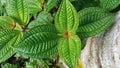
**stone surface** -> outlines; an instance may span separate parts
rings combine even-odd
[[[116,16],[115,19],[114,23],[113,24],[109,29],[98,35],[88,38],[86,45],[86,46],[81,52],[81,53],[80,57],[83,63],[83,68],[120,68],[120,11],[119,11]]]

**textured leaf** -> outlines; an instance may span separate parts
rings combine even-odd
[[[76,15],[78,15],[75,9],[71,3],[70,4],[69,0],[63,0],[62,4],[61,4],[59,9],[55,17],[55,25],[57,29],[60,33],[64,34],[64,37],[59,40],[58,45],[58,51],[60,56],[65,63],[71,68],[76,68],[77,59],[78,59],[81,48],[81,43],[79,38],[75,35],[74,35],[78,27],[79,23],[78,16]]]
[[[37,17],[37,21],[41,23],[52,23],[53,21],[52,16],[49,14],[43,13],[39,13],[39,15]]]
[[[48,12],[58,4],[59,0],[48,0],[47,4],[46,5],[46,12]]]
[[[92,36],[99,33],[104,30],[111,24],[113,19],[113,15],[104,11],[104,10],[99,8],[95,8],[91,7],[93,8],[87,8],[82,10],[78,13],[79,15],[79,23],[80,23],[79,27],[77,31],[77,35],[79,35],[79,37],[84,38]]]
[[[13,19],[11,17],[5,16],[0,16],[0,28],[5,29],[12,29],[21,30],[21,26],[20,28],[19,24],[15,23]]]
[[[28,26],[28,28],[33,28],[37,26],[44,24],[42,23],[37,22],[39,21],[34,20],[31,22],[30,23]]]
[[[2,64],[2,68],[20,68],[16,65],[14,65],[7,63],[3,65]]]
[[[14,18],[18,23],[22,25],[26,25],[27,24],[29,19],[29,15],[28,8],[26,0],[7,0],[7,7],[6,7],[8,15]]]
[[[0,30],[0,62],[2,62],[11,57],[15,52],[12,48],[12,47],[18,43],[22,35],[20,31],[16,30]]]
[[[54,26],[52,25],[43,25],[36,27],[25,33],[24,38],[18,45],[20,46],[15,47],[16,50],[25,56],[27,56],[35,58],[40,58],[44,57],[43,58],[51,56],[53,54],[57,53],[57,48],[56,46],[58,38],[59,40],[59,35],[58,37],[57,32]]]
[[[120,5],[120,0],[100,0],[100,6],[105,9],[109,11],[113,10],[114,9],[119,5]]]
[[[37,17],[37,19],[31,22],[28,26],[28,28],[32,28],[40,25],[48,24],[52,24],[53,20],[51,16],[47,14],[43,13],[40,13]]]
[[[31,14],[34,14],[42,10],[42,8],[39,1],[37,0],[27,0],[28,6]]]
[[[76,36],[70,36],[70,38],[66,39],[68,38],[61,38],[58,43],[58,51],[60,56],[63,60],[69,67],[70,68],[76,68],[77,62],[77,60],[79,57],[80,52],[81,48],[81,42],[78,36],[74,35]]]
[[[7,16],[0,16],[0,27],[4,29],[13,29],[14,28],[13,25],[15,24],[13,19]]]
[[[75,9],[71,3],[70,4],[69,0],[63,0],[63,1],[56,15],[55,20],[55,25],[58,31],[62,33],[70,31],[68,32],[75,32],[78,27],[79,22],[78,24],[79,19],[78,21],[78,15]]]

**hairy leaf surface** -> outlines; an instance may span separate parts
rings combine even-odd
[[[75,9],[71,3],[70,4],[69,0],[63,0],[63,1],[60,7],[59,8],[59,9],[55,17],[55,25],[57,29],[60,33],[63,33],[68,31],[71,32],[75,32],[77,28],[79,23],[78,24],[79,19],[78,21],[78,15]]]
[[[10,29],[21,30],[21,26],[20,28],[19,24],[15,23],[13,19],[11,17],[7,16],[0,16],[0,28],[5,29]]]
[[[81,42],[78,36],[74,35],[76,36],[71,36],[67,39],[68,38],[61,38],[58,43],[58,50],[59,54],[62,59],[69,67],[70,68],[76,68],[77,62],[77,60],[79,57],[80,52],[81,48]]]
[[[42,10],[42,8],[39,1],[37,0],[27,0],[28,6],[29,9],[31,14],[34,14]]]
[[[18,23],[22,25],[26,25],[28,23],[29,17],[28,6],[26,0],[7,0],[7,7],[6,7],[8,15],[14,18]]]
[[[59,39],[59,35],[58,37],[57,32],[54,26],[52,25],[40,25],[42,26],[38,26],[25,33],[24,38],[18,45],[19,46],[15,47],[16,50],[22,54],[26,56],[32,57],[35,58],[45,58],[51,56],[53,54],[57,53],[57,48],[56,43],[57,45],[57,40]]]
[[[7,16],[0,16],[0,27],[4,29],[13,29],[13,25],[15,24],[13,19]]]
[[[87,8],[82,10],[78,13],[79,15],[79,23],[80,23],[79,27],[77,31],[77,36],[78,34],[80,38],[84,38],[92,36],[99,33],[104,30],[106,29],[104,28],[107,28],[112,22],[114,16],[111,14],[107,12],[106,13],[103,9],[97,8],[92,8],[94,7],[90,8]]]
[[[100,6],[105,9],[109,11],[113,10],[114,9],[119,5],[120,5],[120,0],[100,0]]]
[[[6,60],[12,56],[15,52],[12,47],[18,43],[22,35],[20,31],[16,30],[0,30],[0,62],[2,62]]]

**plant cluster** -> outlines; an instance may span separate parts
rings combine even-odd
[[[0,59],[1,67],[4,68],[17,68],[21,67],[30,68],[50,68],[55,67],[57,68],[61,66],[61,63],[57,63],[59,62],[59,58],[70,68],[76,68],[76,67],[80,68],[79,59],[80,52],[83,47],[81,40],[81,39],[90,37],[95,35],[101,32],[107,28],[112,24],[114,17],[115,13],[118,9],[119,11],[120,0],[1,0],[0,5],[0,55]],[[9,60],[14,57],[16,61],[13,65]]]

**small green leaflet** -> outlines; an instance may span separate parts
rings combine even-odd
[[[78,21],[79,23],[78,16],[78,15],[75,9],[71,3],[70,4],[69,0],[63,0],[62,4],[61,4],[57,13],[55,17],[55,25],[57,29],[60,33],[70,32],[75,33],[76,29],[77,30],[79,24]]]
[[[76,68],[78,57],[79,59],[79,56],[81,48],[81,42],[78,36],[74,35],[76,36],[70,36],[70,38],[66,39],[68,38],[61,38],[58,43],[58,51],[60,56],[63,60],[69,67],[70,68]]]
[[[6,60],[14,54],[15,52],[12,47],[16,45],[18,43],[22,36],[21,31],[15,30],[2,30],[4,29],[0,30],[0,63]]]
[[[44,58],[49,57],[54,54],[57,53],[57,47],[56,45],[59,38],[58,34],[57,36],[58,33],[56,29],[53,25],[42,25],[38,26],[34,28],[33,28],[27,32],[24,33],[24,39],[18,44],[19,45],[15,47],[15,50],[22,54],[22,55],[34,58]]]
[[[15,21],[16,20],[19,24],[24,25],[26,25],[27,24],[29,19],[29,15],[28,6],[26,0],[7,0],[7,7],[6,7],[8,15],[12,17],[12,19],[13,17]]]
[[[79,23],[80,23],[79,27],[77,31],[77,35],[81,38],[86,38],[94,35],[99,33],[104,30],[109,26],[112,24],[113,19],[114,15],[110,14],[110,13],[105,11],[102,9],[95,7],[90,7],[92,8],[87,8],[80,11],[79,10],[78,16],[79,14]]]
[[[113,10],[114,9],[119,5],[120,5],[120,0],[100,0],[100,7],[101,7],[109,11]]]

